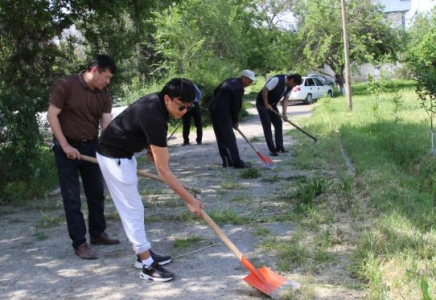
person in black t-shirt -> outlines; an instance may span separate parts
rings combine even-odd
[[[191,195],[181,184],[169,168],[169,156],[166,139],[169,115],[179,120],[191,107],[196,95],[195,87],[190,80],[179,78],[174,78],[165,85],[161,92],[147,95],[131,105],[115,118],[103,132],[99,139],[97,149],[97,158],[108,188],[120,216],[126,234],[130,241],[137,256],[136,267],[143,268],[139,276],[143,279],[148,279],[156,281],[168,281],[174,278],[174,274],[166,270],[161,266],[171,261],[171,257],[158,255],[151,251],[151,245],[146,236],[144,222],[144,207],[138,190],[137,165],[134,153],[139,152],[149,147],[159,176],[184,200],[190,211],[201,217],[202,203]]]
[[[284,147],[283,143],[282,122],[281,117],[274,112],[279,112],[277,106],[277,105],[283,97],[282,106],[282,111],[283,119],[287,121],[287,111],[288,99],[293,87],[301,84],[303,78],[298,74],[294,74],[290,75],[277,75],[269,79],[261,91],[257,94],[256,105],[263,129],[266,142],[271,156],[278,156],[278,152],[285,153],[283,152],[288,152]],[[275,135],[275,145],[272,136],[271,123],[274,127]]]

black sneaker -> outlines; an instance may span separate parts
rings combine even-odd
[[[172,260],[173,259],[169,256],[162,256],[157,254],[150,250],[149,249],[152,259],[160,265],[162,266],[167,264],[171,262]],[[144,266],[143,265],[141,260],[138,255],[137,258],[137,260],[135,262],[135,268],[140,269]]]
[[[278,152],[274,151],[272,151],[268,154],[271,156],[279,156]]]
[[[174,278],[174,274],[173,273],[166,270],[162,267],[156,262],[153,262],[153,263],[149,268],[143,267],[139,277],[142,279],[146,279],[154,281],[163,282],[169,281],[173,279]]]

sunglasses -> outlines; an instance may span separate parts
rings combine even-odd
[[[193,102],[190,103],[186,105],[179,105],[179,111],[182,111],[186,109],[188,111],[190,111],[195,106]],[[173,101],[175,101],[174,99]]]

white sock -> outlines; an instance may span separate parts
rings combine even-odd
[[[151,256],[145,260],[141,260],[143,265],[147,268],[148,268],[152,265],[154,261],[152,257]]]

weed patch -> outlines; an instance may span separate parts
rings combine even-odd
[[[50,214],[46,213],[42,213],[40,222],[39,223],[38,227],[42,228],[46,228],[53,227],[65,222],[65,217],[64,215],[56,216],[51,216]]]
[[[174,245],[173,244],[174,249],[181,250],[190,247],[194,244],[195,244],[204,240],[202,237],[194,235],[193,235],[186,238],[183,238],[175,240]]]
[[[240,177],[246,179],[253,179],[261,177],[261,174],[259,170],[255,168],[249,168],[240,172]]]

